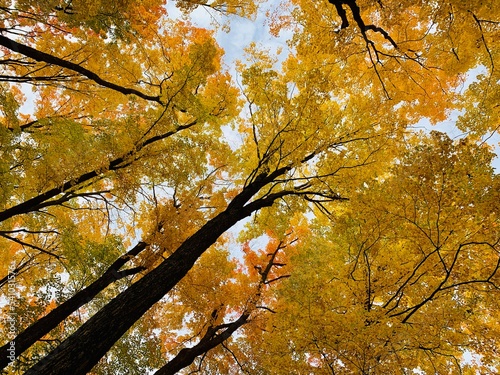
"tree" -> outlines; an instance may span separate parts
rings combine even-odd
[[[5,311],[18,317],[15,331],[1,349],[3,367],[9,365],[12,344],[19,359],[6,369],[27,374],[142,373],[172,374],[186,367],[205,372],[340,372],[435,371],[460,364],[465,350],[483,360],[470,368],[498,366],[494,359],[495,331],[487,312],[495,310],[498,293],[498,180],[490,166],[492,157],[481,138],[495,129],[496,50],[493,41],[498,35],[498,24],[488,4],[435,4],[332,0],[328,2],[283,4],[272,23],[273,31],[291,27],[297,32],[290,42],[294,51],[281,65],[255,44],[248,47],[246,61],[239,62],[237,81],[222,67],[222,51],[211,32],[184,21],[169,21],[161,2],[120,2],[111,12],[102,3],[21,1],[1,7],[2,82],[0,101],[2,112],[0,230],[4,276],[2,290],[8,302]],[[442,134],[412,135],[411,126],[424,118],[437,123],[458,107],[464,112],[457,124],[472,135],[455,143]],[[181,2],[186,14],[198,6],[249,17],[257,10],[255,2],[241,8],[230,2]],[[479,65],[487,72],[462,94],[458,89],[467,74]],[[240,133],[240,145],[231,147],[225,138],[227,126]],[[33,109],[23,115],[27,83],[33,88]],[[231,229],[240,222],[247,222],[238,239],[232,238]],[[9,292],[14,277],[20,296],[15,300]],[[473,344],[460,330],[477,338]],[[266,244],[253,246],[256,237]]]
[[[330,219],[331,227],[319,221],[310,226],[311,236],[298,247],[290,265],[292,277],[279,291],[279,300],[273,309],[282,312],[269,317],[259,339],[253,341],[255,354],[253,360],[266,369],[279,358],[280,362],[273,373],[312,372],[339,374],[410,373],[416,370],[426,373],[468,373],[498,371],[500,364],[490,339],[498,335],[495,320],[500,273],[498,218],[498,177],[489,165],[492,154],[487,148],[478,146],[469,140],[452,141],[443,133],[413,137],[404,148],[397,164],[385,175],[373,179],[351,199],[349,207],[340,215],[333,214]],[[463,355],[465,351],[482,356],[479,362],[464,362]]]

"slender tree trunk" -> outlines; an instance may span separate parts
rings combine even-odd
[[[118,258],[107,270],[104,274],[88,286],[38,320],[10,341],[15,341],[15,357],[17,357],[48,333],[64,320],[71,314],[91,300],[109,285],[115,281],[127,276],[140,272],[144,268],[138,267],[121,271],[119,270],[126,262],[146,248],[147,244],[144,242],[140,242],[124,255]],[[6,368],[13,356],[9,350],[10,342],[0,348],[0,369]]]

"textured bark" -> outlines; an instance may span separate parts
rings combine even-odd
[[[60,305],[19,334],[11,341],[15,341],[15,358],[20,355],[31,346],[47,334],[71,314],[91,300],[99,293],[115,281],[127,276],[140,272],[143,268],[141,267],[120,271],[120,269],[126,262],[146,248],[147,244],[143,242],[139,242],[136,246],[115,261],[101,277]],[[4,368],[10,363],[11,355],[9,351],[10,341],[0,348],[0,369]]]
[[[192,267],[196,261],[222,234],[239,221],[260,209],[273,204],[274,199],[260,199],[245,205],[261,188],[278,176],[286,172],[287,168],[275,172],[268,176],[258,176],[254,182],[246,186],[243,190],[232,202],[227,209],[210,220],[193,235],[186,240],[174,253],[157,267],[112,300],[55,349],[46,357],[26,372],[26,375],[61,375],[65,374],[82,375],[90,371],[121,336],[145,313],[180,281]]]

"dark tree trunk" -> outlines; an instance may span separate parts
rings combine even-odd
[[[173,254],[157,267],[112,300],[48,355],[33,367],[27,371],[25,375],[64,375],[69,374],[76,375],[88,373],[123,334],[182,279],[192,267],[196,261],[222,234],[239,221],[265,206],[271,206],[276,198],[270,199],[260,199],[249,204],[245,205],[260,189],[275,178],[289,170],[288,167],[274,172],[268,176],[258,176],[254,182],[245,187],[241,193],[235,197],[225,210],[210,220],[194,234],[185,241]]]
[[[104,274],[88,286],[54,309],[19,334],[11,341],[15,341],[15,358],[20,355],[31,346],[47,334],[71,314],[91,300],[109,285],[115,281],[127,276],[140,272],[144,268],[138,267],[121,271],[119,270],[126,262],[146,248],[147,244],[144,242],[140,242],[124,255],[118,258],[107,270]],[[5,368],[10,362],[12,358],[12,354],[9,350],[10,342],[0,348],[0,369]]]

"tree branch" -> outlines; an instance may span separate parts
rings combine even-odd
[[[0,222],[4,221],[14,216],[36,211],[47,205],[48,201],[62,193],[66,192],[101,175],[105,171],[115,171],[126,167],[136,160],[134,157],[140,151],[149,145],[167,138],[180,131],[194,126],[197,122],[193,122],[177,127],[176,129],[162,134],[157,135],[143,141],[138,142],[132,150],[119,157],[112,160],[104,167],[90,171],[70,180],[66,181],[62,185],[58,186],[14,206],[8,208],[0,212]],[[58,202],[59,203],[64,202],[72,198],[72,195],[67,195],[65,199]]]
[[[79,65],[62,59],[17,42],[2,35],[0,35],[0,45],[1,45],[13,51],[38,61],[61,67],[78,73],[90,79],[100,85],[121,93],[125,95],[133,94],[143,99],[161,104],[163,104],[159,96],[153,96],[145,94],[135,89],[121,86],[105,80],[100,77],[95,73]]]
[[[156,372],[155,375],[171,375],[175,374],[183,368],[188,366],[200,355],[205,353],[227,340],[238,328],[247,323],[250,315],[247,311],[236,320],[230,323],[208,328],[206,333],[196,345],[190,348],[184,348],[171,360]],[[218,333],[222,328],[222,332]]]

